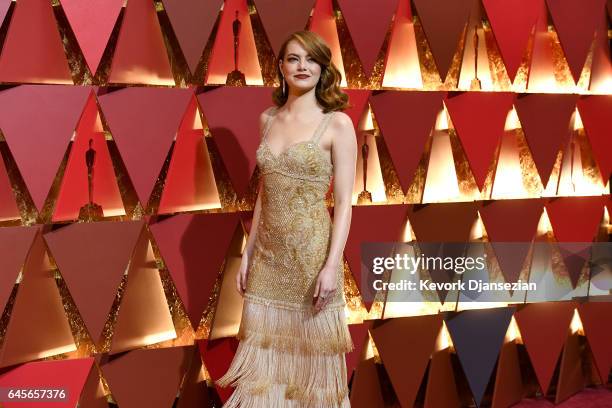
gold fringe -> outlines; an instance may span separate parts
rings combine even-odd
[[[314,315],[311,307],[292,307],[252,296],[245,296],[242,319],[238,335],[240,342],[235,356],[227,372],[214,383],[222,387],[230,385],[237,388],[223,408],[242,407],[280,407],[313,408],[350,407],[348,400],[348,391],[344,353],[352,351],[354,347],[346,322],[343,305],[330,305]]]
[[[241,324],[236,339],[264,348],[272,347],[277,350],[294,353],[323,354],[331,354],[346,353],[352,351],[354,346],[347,325],[343,304],[327,306],[316,315],[312,314],[312,308],[308,305],[303,307],[291,309],[273,301],[266,301],[250,296],[245,299]]]
[[[238,386],[228,400],[223,406],[223,408],[315,408],[350,408],[350,405],[348,393],[336,397],[329,395],[319,396],[313,400],[286,399],[288,385],[282,384],[273,384],[270,388],[268,393],[264,394],[252,394],[241,385]]]

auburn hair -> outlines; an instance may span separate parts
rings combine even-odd
[[[277,61],[284,59],[288,43],[293,40],[297,41],[321,67],[321,74],[315,90],[316,99],[323,108],[325,113],[332,111],[343,110],[351,106],[348,103],[348,95],[341,90],[340,85],[342,75],[331,60],[331,51],[329,47],[321,37],[315,33],[305,30],[301,30],[289,35],[286,40],[282,43]],[[289,93],[283,94],[282,87],[283,78],[280,68],[277,63],[277,76],[281,85],[273,91],[272,98],[276,106],[281,107],[286,103]]]

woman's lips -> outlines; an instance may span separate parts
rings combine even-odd
[[[310,77],[307,75],[296,75],[295,77],[299,79],[306,79]]]

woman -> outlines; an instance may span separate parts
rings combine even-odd
[[[340,110],[347,107],[348,96],[339,89],[341,75],[331,61],[330,49],[318,35],[307,31],[297,31],[284,42],[279,53],[278,72],[282,85],[272,94],[276,106],[265,111],[260,118],[262,140],[256,154],[262,182],[255,206],[251,230],[236,279],[237,290],[244,298],[243,314],[238,336],[240,343],[229,370],[216,384],[223,386],[231,385],[237,387],[224,407],[258,408],[279,407],[304,407],[313,408],[350,407],[344,355],[354,347],[346,324],[343,288],[343,253],[351,220],[351,198],[354,181],[357,150],[355,132],[350,118]],[[334,218],[333,224],[324,200],[333,176]]]

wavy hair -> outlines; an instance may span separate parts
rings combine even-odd
[[[348,103],[348,95],[340,89],[340,84],[342,76],[340,72],[336,67],[331,60],[331,50],[322,38],[318,35],[310,31],[303,30],[292,33],[282,44],[277,61],[284,59],[288,42],[293,40],[297,41],[321,67],[321,75],[315,90],[316,99],[323,108],[325,113],[332,111],[343,110],[351,106]],[[280,68],[277,63],[277,76],[281,85],[273,91],[272,99],[278,108],[282,106],[287,102],[288,94],[283,94],[282,89],[282,83],[284,80]]]

